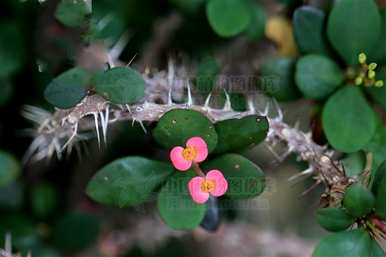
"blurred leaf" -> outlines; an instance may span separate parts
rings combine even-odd
[[[369,235],[365,230],[361,229],[356,229],[354,230],[336,233],[323,238],[314,251],[312,257],[330,257],[334,256],[345,257],[364,257],[369,255],[371,248],[371,239]]]
[[[381,20],[381,27],[380,36],[375,46],[369,53],[369,59],[373,61],[380,62],[382,62],[386,60],[386,9],[382,9],[384,10],[380,10]]]
[[[148,159],[141,157],[135,157],[132,156],[115,160],[98,171],[90,181],[86,190],[88,196],[99,203],[111,206],[122,207],[135,206],[143,203],[148,200],[154,190],[163,183],[166,179],[173,171],[172,165],[158,161]]]
[[[371,255],[368,257],[386,257],[386,255],[385,251],[381,248],[377,242],[378,241],[372,240],[371,251]]]
[[[343,74],[339,67],[330,59],[326,57],[319,55],[306,55],[297,62],[295,78],[297,86],[306,98],[317,99],[322,99],[334,92],[337,87],[343,82],[344,78]]]
[[[202,228],[209,232],[216,232],[219,227],[221,223],[221,216],[219,208],[218,199],[218,198],[211,196],[210,196],[207,203],[207,210],[205,215],[200,225]]]
[[[53,80],[50,83],[45,90],[44,95],[47,101],[58,108],[65,109],[73,107],[77,104],[86,96],[87,92],[87,88],[90,78],[89,73],[83,69],[78,67],[75,67],[61,74]]]
[[[327,138],[330,144],[339,151],[348,152],[354,152],[359,150],[365,146],[372,138],[376,130],[376,115],[369,105],[358,87],[348,85],[342,88],[329,98],[323,109],[322,117],[323,127]]]
[[[358,55],[362,52],[369,53],[377,42],[379,35],[380,35],[381,21],[377,6],[374,0],[341,0],[336,2],[331,12],[328,22],[327,36],[334,47],[343,58],[348,65],[354,65],[358,63]]]
[[[93,16],[90,26],[89,36],[91,40],[103,40],[104,44],[106,44],[109,48],[114,46],[123,34],[125,32],[126,26],[124,18],[120,15],[111,13],[104,16],[98,19],[98,18]]]
[[[386,161],[384,161],[376,170],[373,181],[372,188],[372,192],[377,196],[379,189],[380,191],[381,184],[383,180],[384,177],[386,177]]]
[[[385,86],[378,88],[376,87],[372,87],[366,88],[366,90],[370,95],[372,99],[382,107],[385,109],[386,109],[386,86]],[[378,80],[382,80],[386,82],[386,67],[382,67],[381,69],[377,71],[376,75],[376,79]]]
[[[88,16],[92,14],[92,7],[91,0],[61,0],[56,10],[55,15],[56,19],[60,21],[63,24],[69,27],[78,27],[84,25]]]
[[[378,215],[385,220],[386,220],[386,200],[385,202],[386,196],[386,176],[383,175],[380,182],[379,183],[377,192],[376,196],[375,205],[375,211],[377,215]]]
[[[215,32],[219,35],[223,37],[229,37],[234,36],[240,33],[246,29],[250,23],[252,19],[252,14],[249,9],[249,3],[245,0],[209,0],[206,10],[207,15],[209,23]]]
[[[266,19],[267,19],[265,11],[261,5],[256,3],[257,2],[253,2],[251,7],[250,8],[252,13],[252,17],[251,21],[249,25],[245,31],[245,35],[251,40],[257,41],[258,40],[264,36],[265,31]]]
[[[266,94],[275,98],[280,101],[287,101],[297,99],[299,96],[299,92],[294,82],[295,64],[295,60],[288,58],[273,58],[262,64],[260,68],[261,79],[259,87]]]
[[[209,152],[213,151],[217,145],[218,137],[216,132],[214,126],[208,118],[199,112],[191,110],[185,110],[180,109],[176,110],[171,110],[162,116],[153,132],[154,139],[162,146],[169,150],[176,146],[184,146],[187,140],[192,137],[198,136],[203,138],[207,143]]]
[[[1,150],[0,151],[0,187],[6,186],[15,181],[18,177],[19,176],[21,171],[21,167],[19,162],[15,157],[8,153]]]
[[[365,163],[366,161],[363,152],[359,151],[360,152],[351,153],[346,156],[342,161],[346,175],[350,177],[358,176],[358,175],[362,173],[365,167]]]
[[[169,178],[167,182],[162,188],[158,196],[158,202],[157,204],[160,215],[164,222],[173,229],[182,230],[188,230],[196,228],[200,224],[204,217],[207,209],[207,205],[194,203],[188,191],[188,184],[191,178],[195,176],[194,172],[189,171],[187,172],[175,172],[172,177]]]
[[[7,79],[0,79],[0,107],[6,105],[10,99],[13,93],[13,88],[11,82]]]
[[[4,79],[14,74],[20,70],[25,60],[25,53],[23,33],[22,34],[21,29],[16,22],[12,21],[2,20],[0,23],[0,59],[1,63],[0,70],[0,78]]]
[[[322,208],[318,210],[317,215],[317,219],[319,224],[324,228],[329,231],[336,232],[345,230],[351,226],[354,222],[354,218],[349,215],[341,208]]]
[[[145,86],[145,82],[141,74],[134,70],[130,68],[126,67],[118,67],[107,70],[106,72],[99,74],[95,77],[95,88],[97,93],[105,97],[110,100],[114,103],[119,104],[132,104],[136,103],[141,100],[144,96]]]
[[[217,77],[221,70],[221,68],[219,64],[214,57],[207,57],[197,66],[196,73],[196,79],[195,77],[196,85],[196,90],[201,94],[205,96],[209,94],[212,90],[215,84]]]
[[[279,55],[285,57],[297,57],[298,52],[294,37],[293,32],[292,22],[288,18],[284,16],[269,16],[266,23],[265,34],[267,38],[274,42],[278,49]]]
[[[189,14],[195,14],[205,2],[207,0],[169,0],[170,3],[177,8],[182,11]]]
[[[344,193],[343,205],[352,216],[356,218],[359,218],[364,216],[371,212],[374,206],[375,200],[373,195],[371,191],[361,184],[359,183],[355,183],[347,188],[345,194]]]
[[[0,187],[0,208],[2,209],[6,209],[10,210],[11,209],[19,209],[22,207],[23,201],[23,189],[20,183],[16,182],[15,182],[6,186]]]
[[[321,54],[328,55],[328,45],[327,40],[325,36],[325,21],[326,17],[325,13],[321,10],[314,7],[308,6],[303,6],[295,10],[293,18],[294,30],[294,35],[298,46],[300,51],[305,54]]]
[[[259,195],[264,191],[265,185],[265,176],[262,170],[256,165],[244,157],[240,155],[234,154],[226,154],[209,161],[208,161],[203,164],[204,169],[207,171],[214,169],[220,170],[224,175],[228,182],[228,190],[226,193],[227,196],[234,199],[244,199],[251,198],[255,197]]]
[[[215,128],[218,135],[218,143],[215,152],[220,153],[238,150],[245,148],[251,145],[256,145],[265,139],[268,131],[269,125],[267,119],[264,117],[252,115],[239,119],[231,119],[218,122],[215,124]]]
[[[32,189],[31,194],[31,198],[30,200],[32,209],[36,216],[41,217],[39,218],[44,218],[53,213],[54,212],[58,202],[58,193],[53,185],[47,182],[43,182],[43,183],[36,184]]]
[[[91,245],[97,239],[99,231],[99,221],[96,216],[89,214],[78,212],[74,212],[68,213],[58,221],[55,227],[53,232],[54,240],[54,244],[60,249],[68,251],[75,251],[83,249]]]

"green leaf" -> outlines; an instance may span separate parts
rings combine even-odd
[[[36,215],[41,218],[45,218],[46,217],[54,212],[56,207],[57,207],[58,197],[58,193],[53,185],[47,182],[43,182],[36,185],[32,188],[30,199],[32,209],[35,214]]]
[[[63,24],[69,27],[77,27],[85,24],[87,18],[92,12],[92,6],[90,0],[61,0],[56,10],[55,15],[56,19],[60,21]]]
[[[197,66],[196,73],[196,87],[195,87],[198,92],[203,95],[207,95],[211,92],[216,81],[218,75],[221,69],[220,65],[219,64],[214,57],[207,57]]]
[[[20,164],[16,158],[8,153],[1,150],[0,151],[0,187],[6,186],[13,182],[17,179],[20,174],[21,170],[21,168]]]
[[[321,10],[314,7],[308,6],[303,6],[296,9],[293,16],[294,36],[300,51],[305,54],[320,54],[329,55],[328,44],[325,34],[325,23],[326,17],[325,13]]]
[[[86,96],[87,92],[87,88],[90,78],[88,72],[81,68],[77,67],[69,70],[61,74],[57,77],[49,84],[45,90],[44,95],[47,101],[53,105],[59,108],[64,109],[71,108],[77,104]]]
[[[358,175],[362,173],[365,167],[365,157],[363,153],[364,152],[354,152],[356,153],[351,153],[346,156],[342,161],[346,175],[350,177],[358,176]]]
[[[323,127],[327,138],[330,144],[339,151],[346,152],[354,152],[359,150],[365,146],[372,138],[376,130],[376,115],[369,105],[358,87],[349,85],[342,88],[329,98],[323,109],[322,118]]]
[[[157,204],[160,216],[165,223],[173,229],[182,230],[188,230],[196,228],[200,224],[204,217],[207,209],[207,204],[198,204],[193,201],[188,191],[188,184],[191,178],[195,176],[195,172],[189,171],[187,172],[176,172],[173,176],[169,178],[166,184],[162,188],[158,196],[158,200]]]
[[[358,63],[358,54],[362,52],[369,53],[377,42],[379,35],[380,35],[381,21],[377,6],[374,0],[341,0],[336,2],[329,17],[328,24],[327,34],[330,41],[334,47],[343,58],[350,66]]]
[[[386,109],[386,86],[384,86],[380,88],[374,87],[366,88],[366,90],[370,95],[372,99],[382,107],[385,109]],[[379,80],[384,80],[382,81],[386,82],[386,68],[384,67],[380,68],[382,69],[377,70],[376,75],[376,79]]]
[[[5,209],[9,210],[16,209],[20,209],[23,205],[23,189],[21,184],[16,181],[17,182],[15,182],[3,187],[0,187],[0,209]]]
[[[192,137],[198,136],[204,139],[207,143],[209,152],[213,151],[217,145],[218,137],[216,132],[214,126],[208,118],[201,113],[196,111],[190,110],[176,109],[168,112],[162,116],[153,132],[153,137],[159,144],[167,149],[171,149],[175,146],[184,146],[187,140]]]
[[[13,89],[12,85],[10,81],[6,79],[0,79],[0,107],[5,105],[6,104],[7,104],[11,97],[13,93]]]
[[[83,249],[91,245],[97,239],[99,231],[99,221],[96,216],[76,211],[74,211],[65,215],[62,219],[60,219],[54,228],[53,235],[54,244],[60,249],[70,251],[74,251]]]
[[[308,55],[301,58],[297,63],[295,78],[298,87],[303,94],[306,98],[317,99],[322,99],[334,92],[337,87],[343,82],[344,77],[342,72],[338,66],[330,59],[326,57],[318,55]]]
[[[370,51],[369,55],[368,55],[370,60],[378,62],[382,62],[386,60],[386,10],[384,9],[380,10],[381,20],[381,29],[380,36],[374,48]]]
[[[119,104],[132,104],[136,103],[141,100],[144,96],[145,86],[145,82],[141,74],[134,70],[130,68],[126,67],[116,67],[96,76],[95,81],[95,88],[98,94],[104,96],[110,100],[114,103]]]
[[[317,219],[319,224],[324,228],[329,231],[336,232],[345,230],[349,227],[354,223],[354,219],[343,210],[344,209],[338,208],[322,208],[318,210],[317,215]]]
[[[21,29],[16,22],[12,21],[2,20],[0,23],[0,58],[1,62],[0,71],[0,78],[5,78],[13,75],[21,69],[24,63],[25,59],[24,41],[23,34],[21,31]]]
[[[361,184],[360,183],[356,183],[348,187],[344,195],[343,201],[343,205],[347,210],[353,217],[358,218],[362,217],[370,213],[374,207],[375,199],[371,191]]]
[[[228,182],[228,190],[226,193],[227,196],[234,199],[244,199],[251,198],[255,197],[259,195],[264,191],[265,185],[265,176],[261,169],[256,165],[244,157],[240,155],[234,154],[226,154],[209,161],[208,161],[203,164],[204,170],[208,171],[212,169],[217,169],[221,171],[224,175]]]
[[[386,220],[386,180],[386,176],[383,176],[381,182],[380,180],[376,196],[375,205],[375,211],[377,215],[378,215],[385,220]]]
[[[218,135],[218,143],[215,152],[220,153],[238,150],[245,148],[251,145],[255,145],[259,144],[263,140],[264,140],[267,134],[269,126],[268,121],[265,117],[253,115],[238,119],[231,119],[218,122],[215,124],[215,128]]]
[[[246,29],[245,31],[245,35],[251,40],[257,41],[258,40],[264,36],[265,30],[266,21],[267,17],[265,12],[262,6],[254,2],[253,1],[251,8],[252,16],[251,21],[249,25]]]
[[[86,190],[88,196],[99,203],[111,206],[121,207],[119,208],[138,205],[148,200],[154,190],[163,183],[166,179],[173,171],[173,169],[171,165],[158,161],[148,159],[141,157],[135,157],[132,156],[116,160],[104,167],[96,173],[89,183]]]
[[[372,240],[371,251],[371,253],[369,257],[386,257],[386,255],[385,251],[381,248],[377,242],[378,241]]]
[[[371,248],[371,239],[369,235],[365,230],[361,229],[354,230],[348,231],[343,232],[335,233],[324,238],[321,241],[317,246],[313,253],[312,257],[364,257],[369,255]]]
[[[229,37],[234,36],[238,34],[247,28],[250,23],[252,19],[252,13],[249,9],[249,3],[245,0],[209,0],[206,10],[207,15],[209,23],[215,32],[219,35],[223,37]]]
[[[290,58],[273,58],[262,64],[260,68],[261,81],[259,81],[258,88],[264,93],[275,98],[280,101],[286,101],[293,100],[299,98],[299,92],[295,84],[294,78],[295,70],[295,60]]]
[[[195,14],[205,2],[207,0],[169,0],[170,3],[177,8],[182,11],[189,14]]]
[[[383,180],[386,176],[386,161],[385,161],[376,169],[375,173],[372,186],[372,191],[377,197],[378,192],[380,189],[381,188],[381,184]]]

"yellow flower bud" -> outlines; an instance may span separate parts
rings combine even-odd
[[[360,64],[362,64],[366,63],[367,57],[365,53],[360,53],[358,57],[358,60]]]
[[[363,83],[363,78],[359,76],[355,79],[355,85],[359,86],[360,85]]]
[[[372,62],[374,63],[370,63],[368,67],[369,70],[375,70],[377,66],[377,63],[376,63]]]
[[[375,87],[379,87],[377,88],[382,87],[384,86],[384,81],[383,80],[379,80],[375,82]]]
[[[368,78],[370,79],[374,79],[376,74],[375,71],[371,70],[369,70],[368,73]]]

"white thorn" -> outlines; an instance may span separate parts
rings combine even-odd
[[[264,110],[261,114],[263,116],[268,116],[269,109],[270,107],[270,103],[268,102]]]
[[[124,32],[118,40],[113,47],[110,48],[109,52],[109,56],[111,56],[112,60],[117,60],[125,48],[129,41],[129,34],[128,32]]]
[[[98,114],[94,112],[95,113],[92,113],[94,117],[95,126],[96,130],[98,143],[98,147],[100,148],[100,138],[99,129]]]
[[[281,109],[279,104],[278,104],[277,100],[273,98],[274,99],[272,99],[278,115],[278,119],[281,120],[283,119],[283,113]]]
[[[305,170],[301,172],[300,173],[293,176],[288,179],[288,181],[293,181],[304,176],[307,176],[312,174],[313,173],[313,169],[314,168],[310,167]]]
[[[99,112],[99,114],[101,122],[102,132],[104,143],[105,145],[106,143],[106,132],[105,119],[103,113],[104,112]]]
[[[298,130],[300,126],[300,122],[298,121],[296,121],[294,125],[294,129]]]
[[[129,67],[135,59],[137,56],[137,54],[135,54],[126,66],[127,67]]]
[[[75,137],[77,133],[78,127],[78,123],[75,123],[73,132],[69,139],[67,141],[63,146],[61,149],[62,152],[70,143]]]
[[[232,111],[231,102],[229,94],[225,91],[225,90],[224,88],[224,92],[226,99],[223,109],[223,111]]]
[[[147,131],[142,121],[138,120],[139,123],[145,134],[147,134]]]
[[[132,114],[130,106],[127,104],[125,104],[125,106],[129,112],[131,114]]]
[[[171,88],[173,87],[175,74],[174,65],[174,64],[172,59],[169,59],[168,64],[168,78],[167,76],[169,87]]]
[[[5,246],[4,250],[8,253],[12,253],[12,238],[10,233],[6,233],[5,238]]]
[[[173,105],[172,94],[172,88],[171,86],[168,92],[168,100],[167,104],[170,106]]]
[[[281,158],[269,144],[265,143],[265,144],[267,148],[273,155],[277,161],[281,162]]]
[[[109,115],[110,109],[109,111],[109,107],[107,104],[105,112],[105,133],[107,138],[107,134],[109,122]],[[105,144],[106,142],[106,137],[105,139]]]
[[[210,93],[209,93],[205,101],[204,105],[204,109],[208,109],[209,107],[210,102],[212,94]]]
[[[136,119],[134,117],[132,120],[132,126],[136,125],[135,124]]]
[[[62,158],[62,153],[60,145],[57,139],[55,139],[57,138],[53,139],[52,143],[54,147],[54,149],[56,153],[59,160],[63,159]]]
[[[256,113],[255,104],[254,106],[254,101],[253,97],[249,97],[247,102],[248,104],[248,109],[250,113],[254,114]]]
[[[187,104],[188,106],[192,106],[193,104],[193,100],[191,92],[191,88],[189,80],[187,83],[188,83],[187,85],[188,95],[188,99]]]

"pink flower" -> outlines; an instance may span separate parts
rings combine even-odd
[[[186,148],[179,146],[173,148],[170,153],[170,158],[175,168],[181,171],[185,171],[191,168],[193,162],[199,163],[203,161],[207,158],[208,154],[208,148],[206,142],[200,137],[193,137],[188,139],[186,143]]]
[[[198,176],[193,178],[189,181],[188,188],[192,198],[194,202],[201,204],[206,202],[208,199],[210,194],[213,196],[218,197],[224,195],[228,188],[228,183],[221,171],[217,170],[210,170],[205,177]]]

